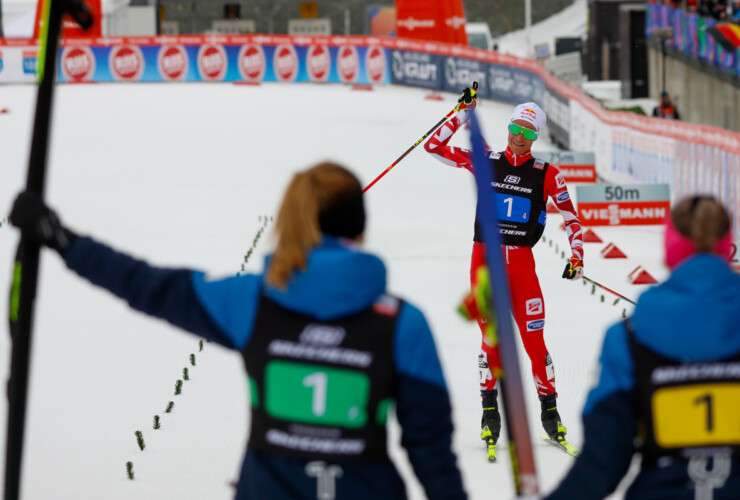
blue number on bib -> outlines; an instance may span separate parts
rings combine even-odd
[[[515,222],[526,222],[530,219],[531,201],[529,199],[504,193],[494,193],[494,200],[496,204],[496,209],[499,220]]]

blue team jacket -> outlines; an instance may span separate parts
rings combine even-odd
[[[287,290],[281,291],[266,285],[262,275],[246,275],[211,281],[202,273],[189,270],[156,268],[112,249],[87,237],[77,237],[64,255],[67,266],[75,272],[127,301],[132,308],[162,319],[204,338],[236,350],[248,347],[260,297],[263,293],[283,307],[324,320],[338,318],[368,309],[386,290],[386,270],[381,260],[375,256],[349,248],[336,239],[324,238],[322,245],[311,252],[306,270],[297,274]],[[402,428],[402,441],[414,470],[430,499],[457,499],[466,497],[451,445],[452,427],[450,402],[433,338],[425,318],[417,308],[405,302],[399,314],[394,341],[394,357],[397,373],[396,412]],[[316,498],[316,480],[305,476],[305,461],[276,457],[247,448],[237,492],[236,499]],[[387,500],[405,497],[405,487],[391,461],[360,465],[342,464],[343,477],[336,485],[337,498],[383,498]]]
[[[667,281],[647,291],[639,298],[631,320],[637,341],[664,357],[691,362],[726,359],[740,352],[740,277],[734,274],[727,264],[714,255],[699,253],[677,267]],[[549,500],[572,499],[602,499],[612,492],[626,473],[635,452],[635,414],[633,362],[627,333],[621,321],[607,330],[600,358],[601,369],[598,384],[590,392],[583,410],[584,444],[582,453],[558,488],[545,499]],[[626,499],[694,499],[696,493],[687,474],[686,461],[662,467],[643,468],[627,492]],[[714,489],[714,500],[740,498],[740,457],[734,457],[729,478],[722,489]]]

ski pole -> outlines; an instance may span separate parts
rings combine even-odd
[[[634,305],[636,305],[636,303],[628,298],[593,280],[585,276],[582,276],[583,279],[588,282],[592,283],[592,284],[601,288],[626,301]]]
[[[8,385],[8,417],[4,495],[4,500],[17,500],[20,496],[20,487],[23,441],[30,361],[30,352],[35,298],[37,287],[40,246],[23,235],[17,249],[10,299],[9,315],[12,346],[10,374]],[[41,28],[39,62],[37,79],[39,83],[27,177],[26,189],[42,197],[44,192],[54,83],[56,75],[57,54],[63,14],[69,14],[85,29],[92,25],[92,16],[82,0],[42,0],[42,18],[45,22]]]
[[[440,126],[455,112],[455,108],[454,108],[439,121],[426,133],[409,148],[386,169],[368,185],[363,190],[363,194],[367,191],[384,176],[404,158]],[[473,89],[476,90],[478,86],[478,82],[473,82]]]

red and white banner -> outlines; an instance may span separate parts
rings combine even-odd
[[[581,222],[584,226],[625,225],[643,225],[662,224],[666,216],[670,211],[670,201],[645,201],[643,202],[624,202],[610,203],[606,202],[592,203],[578,203],[578,214]]]
[[[570,164],[566,165],[555,165],[567,183],[597,183],[597,178],[595,165],[585,165]]]
[[[406,38],[453,43],[467,45],[468,43],[465,27],[466,22],[462,0],[439,0],[431,2],[427,0],[396,0],[396,35],[400,38]]]

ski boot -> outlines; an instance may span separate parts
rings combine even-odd
[[[570,455],[577,457],[581,453],[569,443],[565,437],[567,430],[561,421],[556,402],[557,393],[544,396],[539,396],[541,403],[541,421],[547,435],[542,437],[551,443],[557,446]]]
[[[557,410],[557,402],[556,404],[557,393],[544,396],[539,396],[541,403],[541,418],[542,424],[549,438],[555,441],[558,441],[565,438],[567,430],[563,424],[562,424],[560,416]]]
[[[481,422],[481,439],[485,441],[487,446],[487,459],[492,462],[496,460],[496,444],[500,434],[501,424],[501,417],[498,409],[497,398],[498,390],[491,390],[481,391],[483,412]]]

